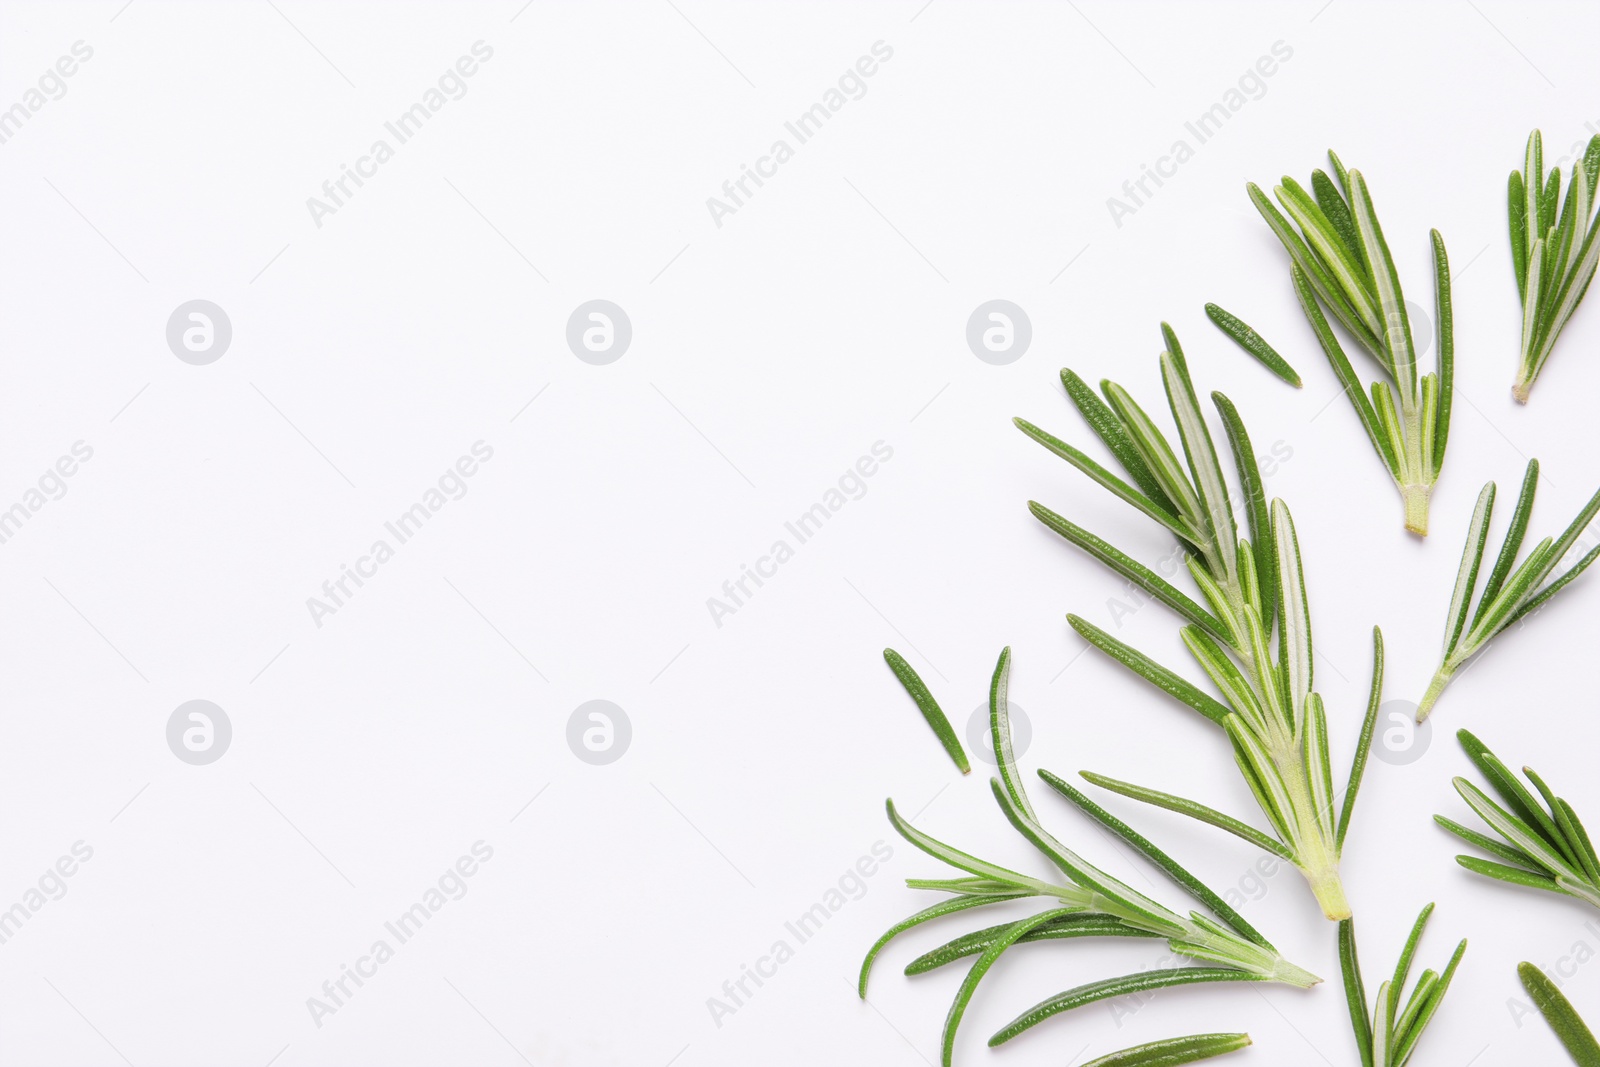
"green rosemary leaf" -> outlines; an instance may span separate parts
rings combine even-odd
[[[1540,580],[1549,573],[1571,548],[1600,510],[1600,490],[1597,490],[1584,507],[1555,542],[1552,550],[1540,575]]]
[[[982,978],[1005,951],[1030,930],[1040,925],[1070,913],[1065,909],[1056,909],[1014,923],[1005,934],[998,938],[983,951],[964,979],[953,1001],[945,1023],[941,1044],[941,1067],[951,1067],[957,1030],[964,1013]]]
[[[978,877],[938,879],[909,878],[905,880],[907,888],[954,893],[960,895],[1007,896],[1018,894],[1019,890],[1015,884]]]
[[[1006,792],[1016,807],[1030,819],[1035,819],[1033,808],[1018,777],[1012,745],[1008,698],[1011,651],[1008,645],[1001,652],[991,679],[990,694],[990,728],[996,763]]]
[[[1467,855],[1458,855],[1456,859],[1459,865],[1472,872],[1512,884],[1567,895],[1566,891],[1556,879],[1517,867]]]
[[[1396,1042],[1394,1058],[1397,1064],[1406,1064],[1417,1042],[1440,1005],[1467,948],[1467,942],[1464,938],[1458,944],[1443,973],[1423,991],[1419,982],[1418,995],[1413,997],[1413,1005],[1408,1009]],[[1434,974],[1430,971],[1425,974],[1430,977]]]
[[[1345,796],[1335,835],[1335,852],[1341,851],[1352,816],[1355,802],[1365,771],[1382,698],[1384,666],[1384,646],[1381,630],[1375,626],[1373,630],[1374,649],[1368,705],[1347,781]]]
[[[1522,174],[1513,170],[1508,183],[1508,213],[1513,265],[1518,287],[1519,301],[1526,291],[1526,280],[1528,249],[1527,221],[1524,206],[1525,199]]]
[[[1275,948],[1259,932],[1212,890],[1170,856],[1059,776],[1041,768],[1038,775],[1053,789],[1072,803],[1083,813],[1101,824],[1157,866],[1182,888],[1220,918],[1237,933],[1252,942],[1274,952]]]
[[[1070,398],[1090,427],[1111,452],[1144,494],[1169,514],[1176,514],[1176,506],[1161,487],[1134,445],[1124,426],[1113,410],[1073,371],[1063,368],[1059,376]]]
[[[1461,551],[1461,565],[1456,570],[1456,584],[1450,593],[1450,610],[1445,615],[1445,658],[1447,662],[1461,640],[1461,633],[1467,623],[1467,610],[1472,604],[1472,594],[1478,583],[1478,568],[1483,565],[1483,545],[1487,545],[1490,534],[1490,520],[1494,514],[1494,482],[1489,482],[1478,493],[1478,501],[1472,509],[1472,522],[1467,523],[1467,544]],[[1483,617],[1483,608],[1489,605],[1485,602],[1478,610],[1478,617]]]
[[[864,999],[871,969],[876,958],[887,944],[899,934],[931,920],[973,908],[995,903],[1002,898],[986,895],[961,896],[946,900],[918,912],[895,924],[874,943],[863,961],[858,981],[858,995]],[[1016,899],[1026,894],[1013,893],[1009,899]]]
[[[1560,853],[1548,845],[1531,827],[1512,816],[1465,779],[1457,777],[1453,781],[1457,791],[1471,808],[1502,837],[1531,856],[1548,871],[1581,881],[1581,877]]]
[[[1374,448],[1393,476],[1398,479],[1400,475],[1399,459],[1388,434],[1381,424],[1340,344],[1328,324],[1305,273],[1296,264],[1290,267],[1297,298],[1318,340],[1344,391],[1349,398]]]
[[[1340,189],[1347,203],[1351,198],[1350,183],[1347,168],[1331,148],[1328,152],[1330,164],[1338,181]]]
[[[1088,771],[1080,771],[1081,776],[1093,784],[1139,801],[1182,814],[1227,831],[1260,848],[1293,863],[1294,855],[1277,841],[1239,820],[1197,802]]]
[[[1515,865],[1531,868],[1538,865],[1535,859],[1519,849],[1513,848],[1461,825],[1443,816],[1435,815],[1434,820],[1438,825],[1473,845],[1500,857]]]
[[[1524,988],[1578,1067],[1600,1067],[1600,1045],[1571,1004],[1548,977],[1530,962],[1518,963],[1518,974]]]
[[[1212,567],[1213,575],[1220,582],[1232,583],[1237,575],[1236,549],[1238,536],[1230,497],[1212,441],[1191,382],[1179,358],[1167,351],[1160,360],[1169,403],[1204,510],[1205,527],[1221,568]]]
[[[1367,1013],[1365,989],[1360,969],[1352,919],[1346,918],[1339,923],[1338,942],[1347,1006],[1363,1067],[1374,1067],[1372,1025]],[[1377,1067],[1389,1067],[1385,1063]]]
[[[1029,511],[1045,526],[1122,575],[1193,623],[1202,627],[1225,641],[1231,638],[1224,623],[1147,567],[1123,553],[1107,542],[1034,501],[1029,501]]]
[[[1292,720],[1302,713],[1313,686],[1313,659],[1312,632],[1298,542],[1293,521],[1288,509],[1279,499],[1272,503],[1271,520],[1280,573],[1280,671],[1289,701]]]
[[[1116,937],[1160,939],[1162,935],[1133,927],[1111,916],[1091,914],[1069,914],[1045,924],[1031,928],[1014,942],[1021,943],[1087,937]],[[914,959],[903,969],[907,977],[929,972],[961,958],[983,952],[1006,934],[1016,923],[1003,923],[962,935]]]
[[[1111,1053],[1086,1063],[1083,1067],[1173,1067],[1215,1057],[1249,1046],[1252,1042],[1247,1033],[1213,1033],[1159,1040]]]
[[[1010,883],[1042,895],[1052,895],[1051,887],[1033,878],[977,858],[935,839],[912,826],[901,817],[890,800],[885,803],[892,826],[909,842],[924,852],[953,866],[984,878]]]
[[[1039,1003],[996,1032],[989,1040],[990,1047],[1001,1045],[1057,1014],[1103,1000],[1135,993],[1141,993],[1188,984],[1263,980],[1261,976],[1227,968],[1184,967],[1149,971],[1080,985]]]
[[[1436,479],[1443,467],[1452,414],[1454,379],[1454,345],[1452,284],[1447,252],[1441,234],[1435,229],[1430,232],[1435,268],[1435,315],[1438,350],[1438,378],[1436,412],[1432,425],[1433,439],[1431,474]]]
[[[1206,303],[1205,311],[1210,320],[1239,346],[1274,374],[1297,389],[1304,385],[1299,374],[1273,347],[1252,328],[1238,318],[1214,303]]]
[[[1392,989],[1403,993],[1417,946],[1435,906],[1431,901],[1422,909],[1417,918],[1399,957],[1392,981]],[[1389,1021],[1390,1028],[1394,1030],[1394,1020],[1392,1016]]]
[[[1560,832],[1551,817],[1516,779],[1508,767],[1474,735],[1469,731],[1462,729],[1457,731],[1457,738],[1469,760],[1485,778],[1518,819],[1540,836],[1544,845],[1555,850],[1561,849]]]
[[[1248,432],[1233,403],[1223,393],[1214,391],[1212,399],[1222,419],[1234,458],[1243,493],[1250,542],[1254,556],[1257,589],[1260,601],[1260,615],[1264,624],[1269,624],[1275,615],[1278,578],[1278,563],[1268,515],[1267,500],[1255,454]]]
[[[1353,214],[1364,255],[1371,269],[1372,278],[1378,298],[1378,310],[1383,331],[1384,348],[1389,357],[1387,364],[1399,388],[1402,405],[1408,407],[1414,403],[1417,386],[1417,374],[1411,330],[1398,275],[1373,207],[1365,181],[1358,171],[1351,171]]]
[[[1312,185],[1318,206],[1336,231],[1352,262],[1360,263],[1360,245],[1349,206],[1342,193],[1337,189],[1324,171],[1318,169],[1313,172]],[[1364,264],[1361,275],[1365,277]]]
[[[1287,785],[1270,754],[1254,734],[1244,728],[1238,716],[1225,720],[1224,725],[1234,749],[1236,763],[1263,811],[1275,829],[1288,855],[1292,857],[1298,842],[1297,825],[1293,817],[1294,803]]]
[[[1232,713],[1231,709],[1148,657],[1078,616],[1069,614],[1066,619],[1078,634],[1112,658],[1160,689],[1219,725]]]
[[[1486,608],[1499,593],[1514,563],[1525,536],[1537,489],[1539,466],[1537,459],[1531,459],[1527,465],[1522,485],[1514,512],[1500,551],[1480,598],[1479,608],[1472,621],[1475,626]]]
[[[1589,567],[1600,554],[1600,544],[1582,557],[1576,565],[1555,581],[1546,586],[1513,613],[1502,629],[1506,628],[1538,610],[1552,597]]]
[[[1020,430],[1056,455],[1064,459],[1117,496],[1147,515],[1190,544],[1198,542],[1198,535],[1188,527],[1186,522],[1115,475],[1076,448],[1021,418],[1016,418],[1012,421]]]
[[[1110,405],[1122,421],[1132,441],[1169,498],[1174,501],[1178,513],[1204,533],[1204,515],[1194,489],[1166,439],[1147,414],[1122,387],[1113,382],[1102,381],[1102,389]]]
[[[887,647],[883,652],[884,659],[923,715],[945,750],[962,774],[970,773],[970,764],[958,737],[946,716],[919,675],[899,653]]]
[[[1333,788],[1325,711],[1320,694],[1310,693],[1306,700],[1306,711],[1303,717],[1303,732],[1302,752],[1305,776],[1309,786],[1311,806],[1316,815],[1324,839],[1336,840],[1333,811],[1336,802]]]
[[[1557,798],[1557,807],[1562,819],[1562,827],[1582,857],[1584,870],[1590,874],[1590,883],[1600,887],[1600,859],[1586,830],[1569,803],[1565,799]],[[1532,774],[1531,770],[1526,773]]]

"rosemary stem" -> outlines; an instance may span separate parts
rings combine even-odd
[[[1405,484],[1400,487],[1404,509],[1404,521],[1407,530],[1420,536],[1426,536],[1428,532],[1429,502],[1432,488],[1425,484]]]
[[[1452,679],[1454,672],[1442,666],[1434,675],[1419,705],[1416,718],[1417,723],[1423,722],[1431,712],[1435,704]]]

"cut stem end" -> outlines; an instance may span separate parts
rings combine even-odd
[[[1441,668],[1433,677],[1419,705],[1415,721],[1420,724],[1431,714],[1434,706],[1452,679],[1454,675]]]
[[[1315,871],[1304,871],[1313,893],[1328,920],[1333,921],[1341,921],[1350,918],[1352,913],[1344,891],[1337,867],[1330,867]]]
[[[1403,501],[1405,528],[1410,532],[1426,538],[1428,532],[1429,501],[1431,493],[1429,486],[1419,485],[1407,485],[1400,488]]]

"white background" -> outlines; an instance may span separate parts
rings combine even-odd
[[[1532,535],[1558,531],[1600,480],[1592,417],[1600,311],[1580,310],[1525,410],[1510,400],[1519,320],[1505,232],[1504,181],[1536,124],[1554,161],[1593,124],[1595,9],[1525,4],[979,5],[943,0],[774,8],[690,0],[625,5],[176,3],[7,4],[0,14],[0,107],[10,107],[78,40],[94,55],[0,150],[4,205],[0,507],[10,507],[80,439],[94,457],[0,549],[0,909],[81,839],[94,855],[0,950],[0,1062],[7,1064],[713,1064],[931,1061],[961,967],[906,980],[903,963],[979,919],[923,928],[884,954],[864,1005],[850,986],[871,939],[928,900],[901,882],[944,870],[892,836],[881,806],[892,795],[927,831],[1005,862],[1040,866],[994,810],[983,773],[959,779],[879,658],[900,647],[963,728],[1003,644],[1015,649],[1014,696],[1035,727],[1024,768],[1101,769],[1259,819],[1218,731],[1085,647],[1063,620],[1071,609],[1108,628],[1121,582],[1035,524],[1023,504],[1037,498],[1153,563],[1167,548],[1158,530],[1008,426],[1020,414],[1082,444],[1090,436],[1062,397],[1057,369],[1116,378],[1157,409],[1160,319],[1184,338],[1197,384],[1235,398],[1261,451],[1292,451],[1267,481],[1298,519],[1338,766],[1347,766],[1366,688],[1372,623],[1389,637],[1389,698],[1416,700],[1431,673],[1465,523],[1481,483],[1498,479],[1506,512],[1527,456],[1546,465]],[[1593,689],[1596,591],[1588,578],[1447,693],[1420,762],[1372,764],[1344,864],[1373,992],[1420,905],[1440,902],[1421,962],[1439,967],[1460,935],[1473,945],[1415,1063],[1488,1067],[1559,1059],[1542,1021],[1513,1019],[1514,965],[1600,951],[1592,911],[1467,876],[1431,813],[1468,818],[1448,779],[1467,770],[1451,733],[1466,725],[1600,819]],[[1330,146],[1367,175],[1412,301],[1430,308],[1427,229],[1443,231],[1457,276],[1457,418],[1426,544],[1402,533],[1399,502],[1292,301],[1283,253],[1244,197],[1244,181],[1308,176]],[[1062,1064],[1174,1033],[1245,1028],[1258,1043],[1237,1062],[1355,1064],[1329,925],[1294,872],[1280,871],[1245,914],[1324,986],[1187,988],[1163,994],[1133,1015],[1097,1004],[990,1052],[983,1039],[1020,1010],[1070,985],[1156,965],[1159,942],[1025,946],[979,989],[956,1049],[960,1063]],[[315,625],[306,604],[479,439],[494,459],[337,613]],[[894,450],[866,489],[719,628],[706,605],[879,440]],[[320,1028],[306,1003],[480,839],[494,858]],[[320,228],[306,205],[480,39],[494,57]],[[1105,204],[1281,40],[1293,56],[1138,212],[1115,226]],[[894,56],[720,228],[705,205],[880,40]],[[719,1027],[706,1004],[881,839],[894,858]],[[1236,838],[1114,798],[1107,802],[1221,889],[1246,887],[1258,855]],[[971,310],[996,297],[1027,309],[1033,345],[1009,367],[980,363],[963,337]],[[609,367],[579,362],[563,339],[572,309],[600,297],[627,309],[634,341]],[[209,367],[180,363],[164,341],[167,316],[195,297],[227,310],[232,347]],[[172,709],[200,697],[225,708],[235,736],[216,764],[181,763],[164,740]],[[632,746],[608,767],[581,763],[564,740],[573,708],[600,697],[627,710]],[[1298,393],[1269,376],[1204,321],[1205,300],[1233,309],[1273,341],[1306,378]],[[1142,888],[1146,875],[1056,798],[1038,797],[1056,833]],[[1171,612],[1152,605],[1116,632],[1192,676]],[[1578,967],[1565,990],[1600,1021],[1600,968]]]

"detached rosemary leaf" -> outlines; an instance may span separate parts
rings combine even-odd
[[[1080,985],[1041,1002],[1022,1014],[995,1033],[988,1041],[991,1048],[1004,1043],[1057,1014],[1106,999],[1189,984],[1246,981],[1261,981],[1261,977],[1230,969],[1205,967],[1185,967],[1144,972]]]
[[[1214,1033],[1166,1039],[1132,1047],[1100,1057],[1083,1065],[1083,1067],[1174,1067],[1211,1058],[1244,1048],[1252,1043],[1248,1033]]]
[[[958,737],[948,719],[919,675],[898,652],[887,647],[883,652],[884,659],[919,709],[950,757],[962,774],[970,773],[970,764]]]
[[[1278,377],[1296,388],[1300,388],[1304,385],[1300,375],[1260,334],[1247,324],[1215,303],[1207,303],[1204,308],[1208,318],[1240,347]]]
[[[1600,1045],[1571,1004],[1548,977],[1531,963],[1523,962],[1518,965],[1518,974],[1523,986],[1578,1067],[1600,1067]]]

